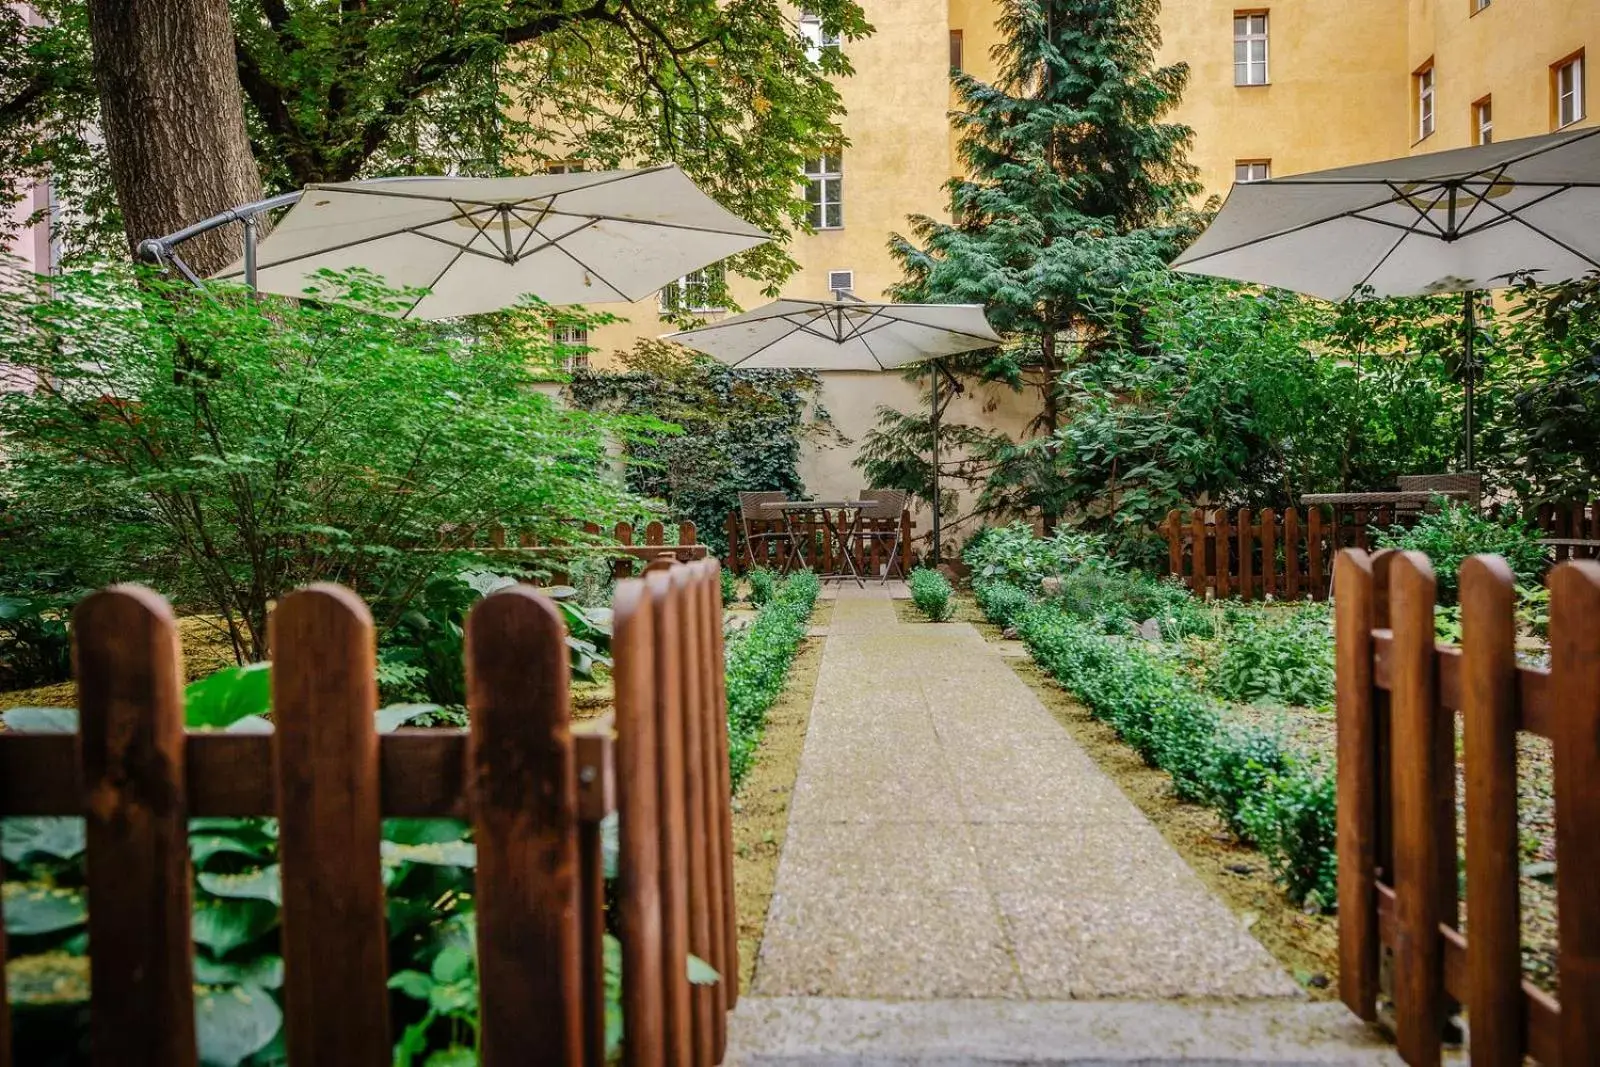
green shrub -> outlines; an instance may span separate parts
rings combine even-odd
[[[792,660],[809,627],[809,620],[820,589],[820,580],[810,571],[797,571],[777,585],[772,597],[749,628],[729,637],[725,653],[731,778],[736,789],[749,769],[763,733],[767,711],[783,690]]]
[[[1179,798],[1212,804],[1241,839],[1257,845],[1292,898],[1327,908],[1334,903],[1333,779],[1318,765],[1296,755],[1274,735],[1238,724],[1224,725],[1219,709],[1173,662],[1154,653],[1147,644],[1106,635],[1092,622],[1073,617],[1047,602],[1025,612],[1016,624],[1036,661],[1085,703],[1093,715],[1109,723],[1146,761],[1170,773]]]
[[[1030,591],[1035,591],[1043,578],[1063,575],[1081,566],[1087,561],[1105,558],[1106,541],[1100,535],[1081,533],[1059,526],[1050,538],[1039,538],[1028,524],[1018,522],[1008,526],[989,529],[969,543],[962,558],[971,569],[973,582],[1006,581]]]
[[[931,622],[942,622],[948,620],[954,612],[953,589],[947,579],[937,571],[919,567],[911,572],[909,583],[913,601],[917,607]]]
[[[1031,606],[1032,601],[1028,594],[1018,586],[1005,581],[991,581],[974,585],[974,594],[980,608],[988,620],[1004,628],[1012,628],[1022,614]]]
[[[759,607],[766,605],[772,598],[777,580],[776,574],[768,568],[758,566],[751,569],[746,575],[749,586],[749,600],[752,605]]]
[[[71,675],[71,651],[68,624],[73,598],[47,595],[19,596],[0,596],[0,688],[18,689],[51,684],[67,680]]]
[[[738,577],[731,569],[723,568],[720,572],[721,599],[724,607],[734,604],[738,599]]]
[[[1243,703],[1266,702],[1288,706],[1317,706],[1331,702],[1334,692],[1334,647],[1329,617],[1325,607],[1308,607],[1264,613],[1230,610],[1224,648],[1208,679],[1210,688],[1225,698]]]
[[[1479,514],[1474,508],[1451,504],[1443,499],[1435,501],[1439,509],[1423,516],[1410,529],[1397,526],[1377,531],[1377,546],[1424,552],[1433,565],[1440,604],[1455,604],[1458,592],[1458,571],[1462,562],[1471,555],[1487,553],[1503,556],[1521,584],[1536,584],[1545,566],[1544,551],[1538,530],[1505,511],[1498,519]]]

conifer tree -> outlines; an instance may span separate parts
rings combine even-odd
[[[890,246],[907,274],[895,293],[904,300],[983,303],[992,324],[1009,339],[1003,350],[945,364],[955,374],[1037,391],[1040,408],[1021,443],[992,436],[974,457],[953,459],[966,473],[983,472],[979,509],[1042,512],[1052,522],[1064,504],[1053,490],[1054,432],[1060,419],[1056,381],[1072,359],[1090,358],[1113,310],[1115,295],[1135,273],[1161,267],[1195,233],[1199,215],[1191,208],[1201,189],[1186,155],[1192,130],[1164,119],[1180,99],[1189,72],[1184,64],[1157,66],[1159,0],[1004,0],[995,54],[999,77],[991,84],[962,71],[952,74],[959,105],[954,115],[965,174],[948,183],[951,221],[913,215],[910,238],[894,235]],[[894,437],[907,438],[907,422],[887,414],[866,446],[864,467],[870,477],[896,469]],[[972,439],[973,427],[945,426],[952,439]]]

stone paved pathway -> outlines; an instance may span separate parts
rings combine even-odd
[[[735,1015],[731,1056],[743,1062],[803,1062],[809,1050],[825,1062],[1038,1059],[1026,1037],[1031,1018],[1058,1043],[1073,1033],[1098,1033],[1100,1046],[1138,1014],[1127,1003],[1193,999],[1263,1002],[1244,1014],[1198,1015],[1162,1025],[1193,1048],[1196,1034],[1208,1032],[1225,1045],[1264,1023],[1321,1036],[1287,1039],[1302,1051],[1332,1037],[1331,1058],[1227,1060],[1231,1062],[1389,1063],[1340,1006],[1304,1004],[1298,986],[1210,892],[1154,827],[1074,741],[995,650],[969,624],[899,625],[888,591],[846,586],[837,591],[768,922],[751,992]],[[1120,1000],[1118,1020],[1063,1012],[1062,1001]],[[1164,1062],[1145,1034],[1138,1043],[1140,1062]],[[957,1018],[963,1037],[951,1046],[950,1020]],[[1079,1062],[1129,1062],[1104,1056]]]

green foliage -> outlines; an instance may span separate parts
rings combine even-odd
[[[66,680],[71,675],[71,647],[68,626],[71,605],[74,598],[40,594],[36,595],[0,595],[0,688],[19,689],[50,684]]]
[[[974,583],[1004,581],[1034,591],[1044,578],[1063,575],[1091,561],[1103,559],[1105,547],[1104,539],[1059,528],[1048,538],[1039,538],[1029,524],[1018,522],[1007,526],[987,529],[969,543],[963,553],[963,560],[971,569]]]
[[[1022,614],[1032,606],[1032,598],[1021,588],[1008,582],[996,580],[973,584],[973,592],[981,611],[987,619],[997,625],[1008,629],[1014,626]]]
[[[765,726],[766,713],[783,690],[792,660],[807,632],[809,620],[820,589],[820,580],[810,571],[796,571],[781,582],[770,600],[747,629],[729,635],[725,651],[731,777],[735,790],[750,769]]]
[[[771,233],[784,234],[804,225],[801,165],[840,144],[841,100],[833,80],[851,72],[845,49],[827,49],[813,62],[795,24],[795,11],[771,0],[685,5],[656,0],[608,4],[545,5],[486,0],[442,0],[349,4],[236,0],[229,4],[234,23],[239,84],[254,150],[269,192],[381,174],[512,174],[554,159],[576,160],[591,170],[674,161],[731,210]],[[106,160],[84,3],[79,0],[31,0],[42,25],[30,25],[16,6],[0,7],[0,186],[6,208],[27,176],[48,178],[69,207],[58,216],[67,231],[68,251],[121,251],[120,225]],[[734,268],[775,287],[795,269],[780,240],[736,258]],[[872,32],[853,0],[819,0],[810,6],[828,30],[853,41]]]
[[[240,662],[263,658],[268,604],[292,588],[318,580],[343,582],[383,607],[379,627],[392,626],[441,559],[428,553],[446,528],[485,528],[498,521],[515,531],[553,537],[572,515],[603,522],[641,511],[640,503],[609,478],[605,443],[614,419],[562,408],[530,388],[534,370],[551,359],[545,311],[528,310],[521,325],[468,340],[446,328],[304,301],[250,300],[227,288],[198,292],[107,270],[59,275],[44,289],[0,290],[0,360],[33,375],[40,389],[0,393],[0,431],[6,438],[7,463],[0,470],[0,498],[19,522],[0,545],[0,561],[9,573],[56,572],[66,586],[91,587],[129,580],[152,585],[193,612],[221,616]],[[394,301],[396,294],[355,275],[329,284],[369,306]]]
[[[629,418],[622,440],[629,463],[627,482],[635,492],[666,501],[672,518],[694,521],[700,541],[725,554],[725,524],[728,514],[737,509],[739,491],[777,490],[797,495],[804,491],[798,468],[801,443],[831,433],[831,422],[819,402],[820,381],[815,372],[804,370],[736,370],[677,346],[644,340],[623,358],[624,371],[576,374],[567,389],[575,407]]]
[[[918,567],[912,571],[909,577],[909,584],[914,604],[931,622],[942,622],[948,620],[954,612],[954,591],[948,580],[939,571]]]
[[[719,571],[721,599],[722,604],[725,608],[737,602],[739,598],[739,585],[738,576],[730,569],[724,568]]]
[[[1493,554],[1504,557],[1520,584],[1536,584],[1545,567],[1544,550],[1539,543],[1539,531],[1509,513],[1502,514],[1498,519],[1479,514],[1474,508],[1454,505],[1441,499],[1435,501],[1435,510],[1425,515],[1409,528],[1399,527],[1377,531],[1378,547],[1419,551],[1427,555],[1434,569],[1439,601],[1443,604],[1454,604],[1457,600],[1459,567],[1467,557],[1477,554]]]
[[[1287,747],[1276,736],[1242,724],[1225,722],[1222,712],[1174,663],[1142,642],[1107,636],[1092,624],[1072,617],[1051,604],[1041,604],[1024,613],[1016,625],[1036,661],[1120,734],[1148,762],[1167,771],[1180,798],[1208,803],[1221,813],[1238,836],[1260,848],[1292,898],[1330,908],[1335,900],[1333,776],[1324,768]]]
[[[777,587],[777,575],[767,567],[757,566],[747,572],[746,577],[749,587],[749,600],[752,605],[760,607],[770,602]]]
[[[1224,648],[1207,680],[1211,689],[1223,697],[1241,703],[1263,702],[1287,706],[1320,706],[1331,702],[1334,694],[1334,647],[1329,612],[1322,605],[1263,611],[1231,609],[1227,612]]]

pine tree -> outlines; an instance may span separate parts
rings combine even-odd
[[[1053,439],[1060,418],[1056,382],[1071,358],[1090,358],[1113,310],[1114,296],[1135,273],[1160,268],[1194,234],[1198,218],[1191,205],[1202,189],[1186,154],[1193,133],[1184,125],[1161,121],[1179,100],[1189,72],[1184,64],[1157,66],[1159,0],[1004,0],[994,85],[962,72],[954,73],[960,152],[967,174],[949,182],[951,223],[921,215],[910,218],[913,240],[895,234],[890,246],[907,274],[895,293],[903,300],[984,303],[991,323],[1009,339],[1004,351],[947,364],[961,376],[1034,389],[1040,408],[1023,443],[993,438],[977,468],[986,471],[980,509],[1041,512],[1052,522],[1064,504],[1052,487]],[[969,427],[948,427],[953,434],[971,436]]]

